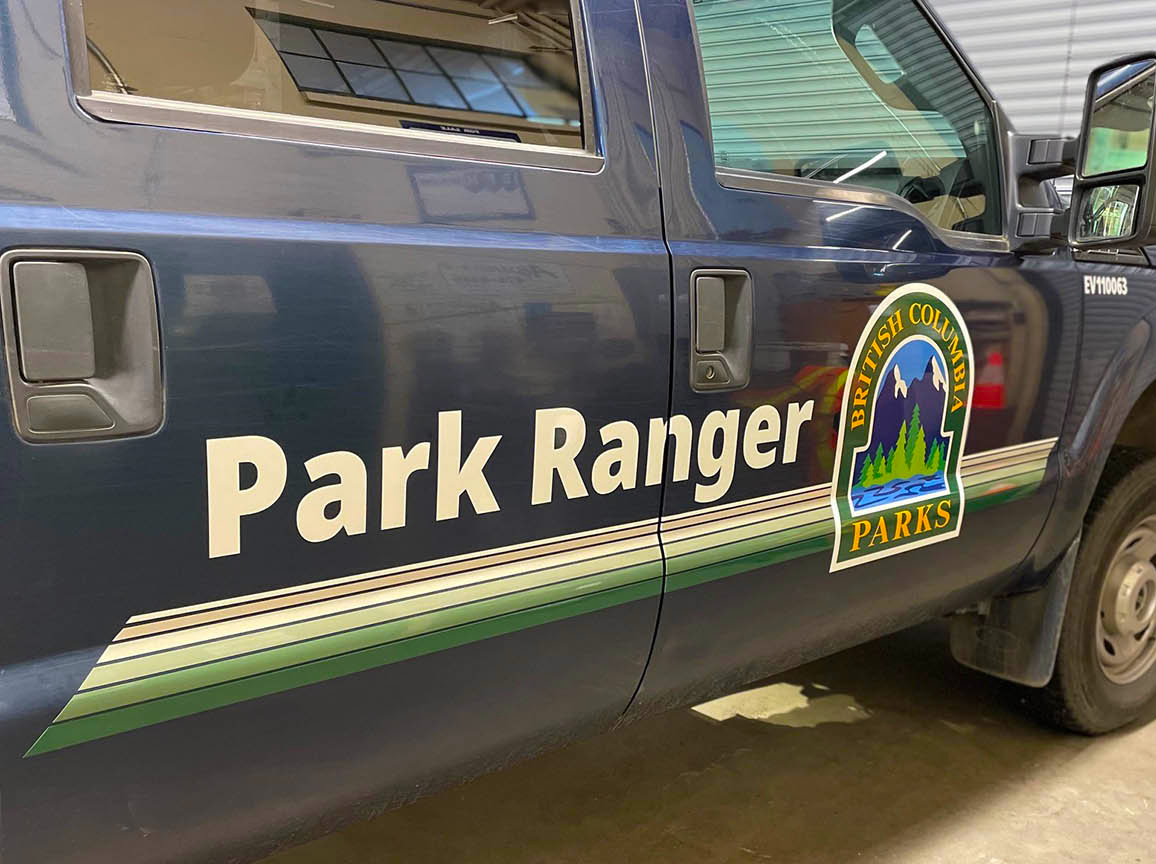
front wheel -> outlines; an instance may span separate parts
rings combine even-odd
[[[1156,697],[1156,458],[1130,451],[1113,453],[1087,515],[1061,633],[1054,674],[1048,685],[1038,694],[1040,705],[1048,719],[1068,729],[1086,734],[1101,734],[1134,721]]]

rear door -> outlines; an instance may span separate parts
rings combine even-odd
[[[60,3],[4,4],[0,232],[5,251],[8,374],[2,401],[13,420],[0,431],[0,647],[1,855],[6,862],[174,860],[255,846],[496,763],[561,736],[610,724],[635,692],[651,644],[660,596],[659,486],[593,465],[606,442],[667,413],[671,313],[645,77],[633,5],[619,2],[518,4],[516,13],[470,2],[69,0],[63,29]],[[555,447],[555,420],[568,428],[577,481],[537,476],[534,455]]]
[[[674,261],[675,345],[671,432],[686,418],[697,433],[680,470],[677,435],[661,530],[669,571],[660,632],[642,695],[648,701],[734,683],[973,601],[998,588],[1027,554],[1046,516],[1057,476],[1053,453],[1068,397],[1080,315],[1081,282],[1068,255],[1022,256],[1008,252],[998,119],[989,99],[919,5],[909,0],[856,1],[696,0],[642,6],[658,134],[666,230]]]

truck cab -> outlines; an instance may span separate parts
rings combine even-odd
[[[246,860],[576,737],[717,695],[789,667],[936,616],[952,615],[952,651],[961,662],[1023,684],[1038,710],[1067,728],[1093,734],[1131,722],[1156,695],[1156,276],[1151,269],[1154,54],[1125,58],[1092,72],[1079,139],[1017,131],[923,0],[513,0],[202,0],[0,0],[1,310],[0,457],[0,859],[23,863]],[[1070,210],[1050,181],[1074,175]]]

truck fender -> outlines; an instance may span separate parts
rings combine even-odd
[[[1040,588],[1054,571],[1055,565],[1082,528],[1084,518],[1116,439],[1133,409],[1156,378],[1156,344],[1151,340],[1152,327],[1143,317],[1120,339],[1119,348],[1106,364],[1093,372],[1080,371],[1079,375],[1096,374],[1099,381],[1079,416],[1069,416],[1058,453],[1059,486],[1046,522],[1023,568],[1023,578],[1006,593],[1015,594]]]

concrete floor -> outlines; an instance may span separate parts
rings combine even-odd
[[[267,864],[376,864],[380,862],[488,864],[530,862],[708,864],[727,862],[946,864],[1018,864],[1022,862],[1120,864],[1156,863],[1156,723],[1096,740],[1067,735],[1039,725],[1022,710],[1015,689],[957,666],[947,654],[945,628],[936,622],[785,673],[735,697],[659,716],[491,775],[269,859]]]

